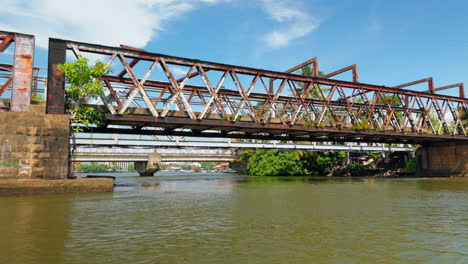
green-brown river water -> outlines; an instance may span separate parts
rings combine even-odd
[[[277,178],[251,178],[232,176],[209,176],[162,178],[160,187],[146,188],[134,184],[139,182],[157,180],[157,178],[119,178],[118,182],[136,186],[115,187],[115,193],[0,197],[0,264],[57,263],[224,263],[240,264],[245,263],[408,263],[468,263],[468,178],[430,179],[383,179],[327,180],[299,178],[284,180]]]

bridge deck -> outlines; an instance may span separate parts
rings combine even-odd
[[[440,135],[429,133],[427,129],[421,133],[413,132],[408,128],[403,132],[390,130],[351,129],[352,124],[347,124],[345,128],[337,128],[326,124],[322,127],[306,126],[301,122],[295,125],[282,124],[279,119],[272,119],[270,123],[266,124],[260,124],[250,121],[227,122],[215,117],[209,117],[202,120],[192,120],[180,116],[181,112],[178,112],[164,118],[160,118],[147,115],[116,115],[106,114],[104,119],[106,124],[122,126],[126,126],[129,128],[94,128],[87,130],[96,133],[110,133],[156,135],[191,136],[200,137],[227,138],[244,138],[270,140],[319,141],[354,142],[404,143],[415,144],[427,142],[458,141],[468,141],[468,137],[461,135]],[[141,130],[136,130],[132,127],[143,125],[142,124],[153,129]],[[247,117],[244,119],[251,119]]]

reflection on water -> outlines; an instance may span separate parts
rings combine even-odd
[[[0,197],[0,263],[249,263],[468,263],[468,179],[379,179],[337,180],[297,177],[290,178],[219,176],[189,176],[180,177],[134,178],[118,178],[119,186],[110,194],[53,195],[13,197]],[[161,182],[159,187],[143,188],[141,182],[156,180]]]
[[[72,210],[72,196],[54,195],[52,196],[34,196],[12,197],[3,197],[0,201],[0,263],[60,263],[64,261],[65,246],[70,226],[70,221],[69,214]]]

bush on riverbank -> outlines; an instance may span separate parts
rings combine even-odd
[[[91,172],[95,173],[96,172],[107,172],[111,171],[112,172],[120,170],[120,167],[103,164],[79,164],[75,166],[75,172],[81,172],[86,173]]]
[[[240,157],[232,164],[234,169],[239,172],[255,176],[334,176],[338,177],[345,176],[350,176],[357,177],[379,175],[390,176],[402,171],[415,171],[415,161],[411,160],[408,162],[408,153],[355,153],[348,159],[347,154],[343,152],[320,152],[298,151],[247,150],[249,151],[241,151],[242,156]]]
[[[248,165],[249,167],[248,172],[250,175],[261,176],[272,175],[270,176],[285,175],[307,175],[311,173],[306,169],[307,162],[304,160],[296,160],[294,152],[286,151],[270,151],[262,150],[260,151],[250,151],[247,153],[243,153],[248,156]]]
[[[404,170],[404,172],[410,173],[418,171],[417,170],[417,162],[416,158],[412,157],[414,158],[409,159],[409,161],[408,161]]]
[[[246,173],[250,175],[259,176],[304,176],[317,175],[315,176],[327,175],[332,169],[334,167],[342,163],[347,154],[343,153],[317,152],[295,151],[283,151],[261,150],[250,150],[246,151],[242,151],[242,156],[236,161],[245,164],[247,168]]]

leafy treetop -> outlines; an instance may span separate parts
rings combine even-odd
[[[72,123],[79,123],[85,125],[93,124],[98,125],[101,123],[102,114],[94,108],[84,105],[87,100],[95,99],[100,96],[104,95],[103,86],[99,79],[103,75],[109,72],[108,66],[101,62],[96,62],[94,66],[90,67],[86,58],[80,58],[70,64],[68,62],[58,66],[58,69],[64,73],[67,81],[70,85],[65,88],[65,100],[67,108],[67,113],[70,115]],[[83,130],[83,129],[75,126],[73,129],[75,133]]]

